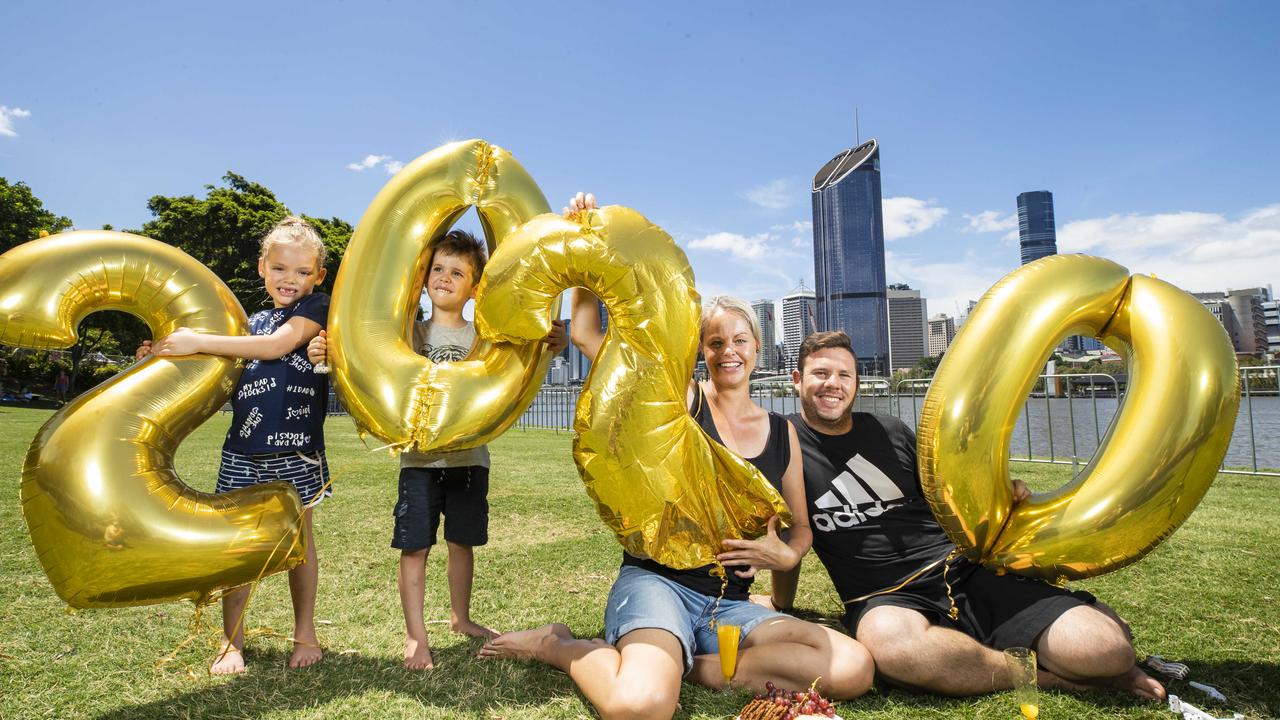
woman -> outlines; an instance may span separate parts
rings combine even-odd
[[[796,567],[812,541],[805,504],[800,451],[796,432],[785,420],[756,406],[749,396],[750,375],[760,348],[759,330],[749,305],[735,298],[717,298],[703,314],[701,347],[710,377],[707,382],[690,384],[687,398],[691,413],[708,434],[755,465],[782,492],[795,521],[786,543],[777,534],[777,519],[771,520],[768,533],[757,541],[730,540],[717,559],[730,569],[730,583],[716,606],[722,583],[710,575],[711,566],[681,571],[624,554],[622,567],[606,604],[606,639],[576,639],[561,623],[499,636],[484,645],[481,656],[537,659],[567,672],[603,717],[669,717],[675,712],[682,676],[712,688],[722,687],[716,633],[707,623],[713,611],[718,621],[741,626],[741,639],[735,684],[760,689],[769,680],[782,687],[802,688],[819,678],[819,689],[831,698],[853,698],[869,689],[874,669],[869,652],[850,637],[751,603],[747,593],[756,570],[786,571]],[[602,343],[598,305],[593,295],[578,289],[573,298],[572,341],[593,360]],[[566,214],[595,208],[594,197],[578,193]]]

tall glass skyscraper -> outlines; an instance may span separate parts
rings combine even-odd
[[[1053,197],[1050,191],[1032,191],[1022,193],[1017,196],[1019,235],[1021,250],[1021,264],[1026,264],[1040,258],[1057,254]]]
[[[850,337],[858,359],[859,373],[865,375],[888,375],[888,338],[882,205],[878,142],[872,139],[854,148],[843,151],[823,166],[813,178],[812,192],[816,294],[816,326],[819,331],[844,330]]]

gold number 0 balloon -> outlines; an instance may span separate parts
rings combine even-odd
[[[184,358],[150,358],[89,391],[55,413],[35,437],[24,463],[21,491],[23,511],[37,555],[57,594],[72,607],[137,605],[186,598],[201,600],[216,592],[298,564],[305,549],[296,531],[302,505],[295,491],[284,483],[273,483],[217,496],[195,491],[181,482],[173,469],[173,453],[182,440],[228,400],[240,371],[235,360],[203,355]],[[29,347],[65,347],[75,343],[78,323],[91,312],[104,309],[124,310],[140,316],[159,337],[181,326],[218,334],[242,334],[246,327],[246,316],[234,296],[212,272],[177,248],[146,238],[109,231],[80,231],[30,241],[0,256],[0,343]]]
[[[1104,259],[1080,255],[1046,257],[1012,272],[987,292],[953,342],[928,392],[919,426],[918,451],[922,486],[938,520],[954,542],[971,560],[1056,582],[1102,574],[1137,561],[1171,533],[1190,515],[1213,481],[1231,437],[1239,401],[1237,369],[1232,347],[1221,325],[1197,300],[1170,284],[1142,275],[1129,276],[1127,269]],[[1013,506],[1008,471],[1009,439],[1021,408],[1049,354],[1063,337],[1076,334],[1099,337],[1128,356],[1128,387],[1123,403],[1094,457],[1077,478],[1060,489]]]
[[[763,535],[768,518],[777,512],[790,522],[784,500],[752,465],[707,437],[685,408],[686,390],[696,357],[700,319],[699,299],[687,259],[667,234],[631,209],[613,206],[582,214],[577,222],[545,214],[518,228],[493,255],[480,288],[476,308],[476,327],[484,336],[523,341],[541,337],[549,330],[546,310],[566,287],[585,286],[607,305],[609,327],[580,398],[575,421],[574,457],[598,512],[628,553],[680,569],[711,564],[724,539]]]
[[[421,293],[423,272],[430,257],[430,242],[440,237],[470,207],[476,207],[492,251],[523,221],[550,209],[545,198],[528,173],[504,150],[477,139],[444,145],[411,162],[380,191],[366,211],[351,240],[336,278],[329,321],[329,357],[336,389],[358,427],[401,449],[414,445],[421,451],[460,449],[486,443],[514,423],[536,394],[552,355],[535,342],[518,345],[479,342],[465,361],[437,364],[416,353],[409,343]]]

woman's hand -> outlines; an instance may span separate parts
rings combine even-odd
[[[801,558],[778,534],[780,519],[777,514],[770,518],[765,535],[755,540],[727,539],[722,544],[730,550],[717,555],[717,559],[723,566],[748,565],[748,569],[744,571],[734,571],[737,576],[744,578],[754,577],[757,571],[762,569],[775,570],[790,570],[800,562]]]
[[[596,199],[593,193],[587,193],[579,192],[569,200],[568,205],[562,208],[562,214],[567,218],[571,218],[584,211],[598,208]]]
[[[553,355],[557,355],[568,345],[568,338],[566,333],[564,321],[558,319],[552,321],[552,326],[550,330],[543,340],[548,346]],[[311,341],[314,345],[315,340]]]
[[[154,344],[152,352],[158,356],[182,356],[195,354],[201,352],[200,345],[201,340],[200,334],[188,328],[181,327]]]
[[[320,330],[318,334],[310,340],[307,346],[307,355],[310,362],[314,365],[319,365],[327,362],[327,335],[325,330]]]

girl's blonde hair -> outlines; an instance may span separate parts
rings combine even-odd
[[[293,244],[299,244],[316,252],[318,267],[324,268],[326,259],[326,248],[319,234],[311,224],[301,217],[290,215],[275,224],[262,240],[260,257],[265,258],[272,248],[280,245]]]
[[[761,345],[761,333],[758,319],[753,308],[745,301],[736,297],[723,295],[713,298],[709,304],[704,307],[701,320],[700,334],[705,334],[706,326],[708,322],[715,313],[720,311],[737,313],[745,319],[749,326],[758,350]]]

